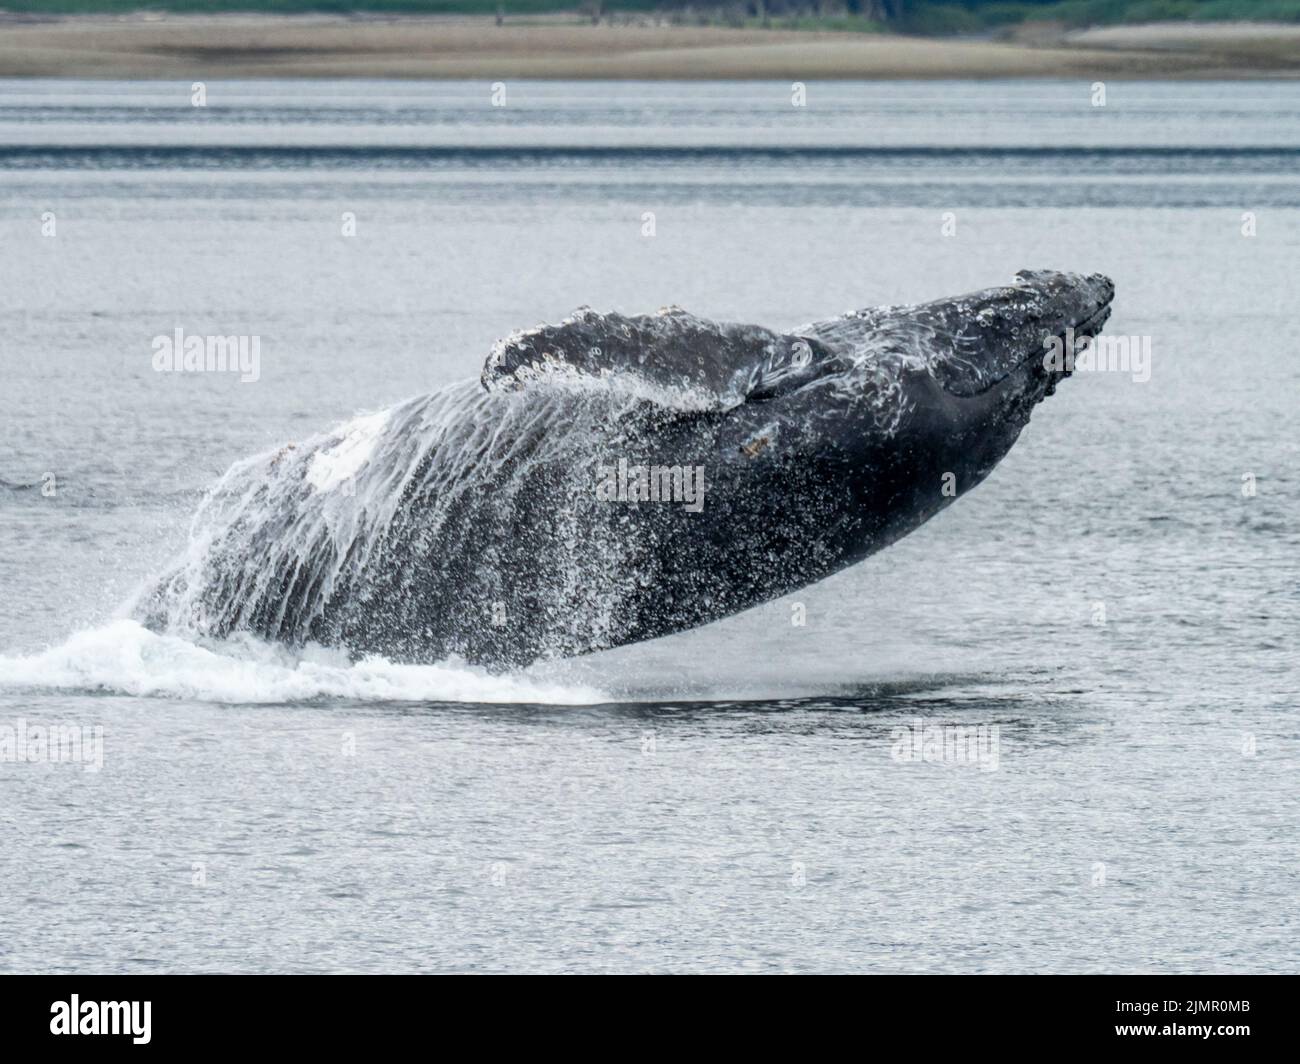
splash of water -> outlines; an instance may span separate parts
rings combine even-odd
[[[374,655],[351,663],[346,653],[311,647],[295,650],[243,636],[195,643],[181,637],[152,632],[131,619],[120,619],[103,626],[78,633],[59,646],[27,656],[0,657],[0,691],[85,691],[222,703],[292,703],[317,700],[396,702],[537,703],[571,705],[598,704],[610,697],[594,686],[549,680],[522,673],[496,676],[453,660],[433,665],[400,665]]]

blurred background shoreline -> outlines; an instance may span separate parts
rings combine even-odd
[[[1052,0],[1011,3],[911,3],[907,0],[758,0],[720,5],[589,4],[582,8],[538,0],[165,0],[10,0],[0,11],[0,77],[180,78],[199,77],[531,78],[578,79],[848,79],[1065,77],[1080,76],[1134,79],[1204,79],[1300,76],[1300,0]]]

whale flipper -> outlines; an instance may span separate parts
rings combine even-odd
[[[709,396],[723,409],[750,400],[769,398],[833,369],[834,349],[814,337],[778,333],[759,325],[716,322],[695,316],[679,307],[668,307],[653,315],[601,314],[583,306],[559,323],[514,332],[496,344],[487,359],[480,380],[487,391],[516,390],[545,384],[565,376],[592,377],[626,376],[673,391],[681,389]]]

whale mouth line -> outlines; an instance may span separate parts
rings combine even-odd
[[[1076,335],[1082,334],[1091,336],[1099,332],[1109,318],[1112,310],[1113,296],[1104,302],[1088,317],[1081,322],[1074,325],[1073,330]]]

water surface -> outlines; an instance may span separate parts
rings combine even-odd
[[[190,107],[190,86],[161,83],[0,81],[0,588],[0,725],[103,727],[103,767],[0,762],[0,970],[193,971],[1295,971],[1298,578],[1299,370],[1292,339],[1300,233],[1300,84],[1109,84],[1106,108],[1092,108],[1087,83],[810,84],[801,110],[784,84],[511,83],[502,109],[483,83],[212,82],[206,109]],[[496,337],[585,305],[637,314],[674,302],[702,315],[788,327],[855,307],[935,298],[1004,281],[1024,266],[1107,272],[1119,290],[1109,333],[1151,338],[1151,374],[1079,373],[1040,408],[1019,443],[985,484],[889,551],[801,593],[693,633],[500,677],[450,662],[419,668],[237,642],[201,647],[144,631],[118,614],[135,587],[177,554],[202,492],[234,461],[477,372]],[[262,337],[260,379],[153,373],[151,339],[175,329]],[[997,730],[997,767],[897,760],[898,729],[942,725]]]

